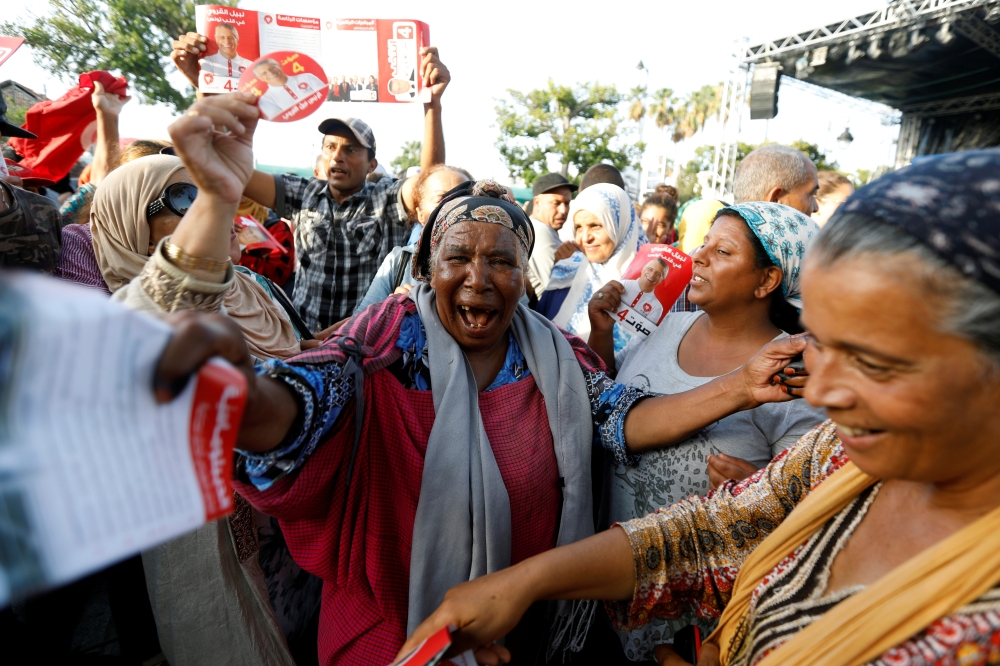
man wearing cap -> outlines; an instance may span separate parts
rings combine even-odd
[[[8,168],[5,162],[0,172],[0,267],[14,267],[31,268],[51,273],[55,270],[61,248],[60,221],[57,206],[48,198],[22,189],[21,175],[8,173]],[[6,118],[6,103],[0,94],[0,136],[36,139],[34,134],[8,122]]]
[[[540,297],[550,279],[557,249],[560,245],[559,231],[567,221],[569,207],[573,192],[577,190],[577,185],[570,183],[562,174],[551,173],[540,176],[534,183],[531,220],[535,233],[535,244],[529,262],[529,279],[536,295]]]
[[[307,325],[314,331],[319,332],[350,316],[356,304],[363,298],[381,263],[394,247],[405,245],[410,231],[410,213],[415,213],[414,192],[415,178],[402,180],[386,177],[375,183],[366,183],[366,177],[377,168],[375,137],[370,127],[357,118],[330,118],[318,125],[323,138],[322,154],[326,161],[326,180],[285,175],[273,175],[255,171],[244,191],[245,195],[293,222],[296,251],[299,263],[293,290],[293,303]],[[431,92],[431,102],[424,104],[425,131],[421,159],[422,169],[444,162],[445,153],[441,117],[440,99],[451,78],[448,70],[440,61],[435,46],[421,49],[421,72],[425,88]]]

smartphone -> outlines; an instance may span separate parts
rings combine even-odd
[[[796,373],[800,373],[805,371],[805,367],[804,363],[803,354],[800,353],[791,359],[790,363],[786,366],[786,370],[789,368],[795,369]]]
[[[676,633],[673,638],[673,647],[675,652],[683,659],[693,665],[697,663],[701,648],[702,638],[701,630],[697,627],[693,625],[687,625]]]

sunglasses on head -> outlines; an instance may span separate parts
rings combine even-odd
[[[161,211],[165,208],[178,216],[183,216],[191,206],[198,194],[198,188],[189,183],[174,183],[166,187],[158,198],[148,205],[146,212],[147,220]]]

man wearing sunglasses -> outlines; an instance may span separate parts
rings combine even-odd
[[[403,180],[384,178],[376,183],[366,184],[366,178],[378,165],[374,134],[368,125],[356,118],[332,118],[322,122],[318,129],[323,136],[322,155],[326,168],[325,179],[269,174],[255,171],[243,194],[293,222],[296,250],[299,261],[293,292],[293,303],[311,330],[320,331],[350,316],[356,305],[364,296],[384,258],[394,247],[405,245],[410,233],[410,214],[415,214],[414,191],[415,178]],[[424,87],[432,94],[430,102],[424,104],[425,131],[421,159],[421,168],[443,163],[445,155],[440,99],[450,80],[449,70],[440,62],[435,46],[421,49],[421,72]]]

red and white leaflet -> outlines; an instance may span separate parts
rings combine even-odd
[[[25,39],[21,37],[14,37],[0,36],[0,66],[24,43]]]
[[[267,228],[251,216],[240,216],[233,221],[237,232],[241,250],[248,250],[252,251],[261,249],[282,254],[288,254],[288,250],[277,241]]]
[[[443,655],[451,645],[451,628],[446,625],[426,639],[401,661],[397,662],[394,666],[476,666],[476,661],[471,650],[445,660]]]
[[[0,560],[0,607],[13,598],[72,580],[230,513],[233,507],[232,474],[233,449],[246,398],[246,381],[242,374],[221,360],[207,363],[175,400],[160,406],[153,396],[153,372],[172,331],[165,323],[115,303],[95,291],[41,276],[9,273],[0,278],[0,423],[0,550],[11,555]]]
[[[276,52],[298,52],[314,59],[326,74],[329,87],[327,102],[378,102],[401,103],[429,100],[419,75],[420,49],[430,44],[429,27],[424,22],[408,19],[339,18],[329,16],[311,17],[294,16],[271,11],[253,11],[210,5],[196,6],[197,30],[209,39],[209,48],[203,61],[198,90],[205,92],[228,92],[237,88],[231,72],[249,65],[236,57],[256,61],[262,54]],[[239,33],[235,43],[233,28]]]
[[[693,267],[691,257],[667,244],[648,244],[640,248],[635,258],[624,272],[620,281],[625,288],[625,293],[621,297],[621,305],[615,315],[618,323],[630,333],[646,337],[655,330],[686,287],[692,276]]]

